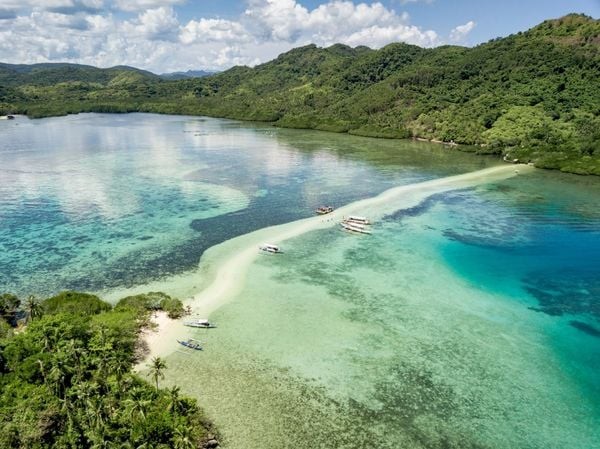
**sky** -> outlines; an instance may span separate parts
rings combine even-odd
[[[375,49],[399,41],[429,47],[450,44],[473,46],[494,38],[525,30],[549,18],[556,18],[571,12],[580,12],[600,19],[600,0],[270,0],[0,0],[0,61],[9,63],[70,62],[105,67],[128,65],[160,73],[190,70],[223,70],[235,65],[255,65],[267,61],[292,48],[312,43],[321,46],[343,43],[352,46],[365,45]]]

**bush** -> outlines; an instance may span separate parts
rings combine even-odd
[[[139,312],[145,311],[162,310],[166,312],[170,318],[175,319],[180,318],[184,313],[183,303],[178,299],[172,297],[162,292],[151,292],[122,298],[115,307],[115,310],[135,310]]]
[[[100,298],[92,294],[69,291],[64,291],[53,297],[47,299],[42,303],[45,313],[50,314],[54,314],[65,313],[81,315],[93,315],[108,311],[112,308],[110,304],[101,300]]]

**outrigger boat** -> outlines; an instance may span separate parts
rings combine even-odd
[[[334,208],[331,206],[321,206],[315,210],[316,214],[321,215],[329,214],[330,213],[334,211]]]
[[[184,325],[189,327],[202,328],[216,328],[217,326],[213,323],[206,319],[194,319],[192,320],[184,321]]]
[[[180,344],[188,348],[196,350],[201,350],[203,349],[200,343],[200,341],[193,339],[189,339],[187,340],[177,340],[179,344]]]
[[[344,221],[339,224],[346,230],[352,232],[360,233],[365,234],[371,234],[371,231],[364,226],[356,223],[352,223],[347,221]]]
[[[349,216],[343,221],[350,223],[358,224],[363,225],[370,225],[371,223],[366,217],[358,216]]]
[[[272,244],[265,243],[259,247],[259,249],[265,252],[274,253],[283,253],[283,252],[279,246]]]

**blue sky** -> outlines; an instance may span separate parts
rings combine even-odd
[[[391,42],[402,41],[427,47],[445,44],[475,45],[493,38],[528,29],[546,19],[559,17],[571,12],[581,12],[598,19],[600,15],[600,0],[479,0],[241,0],[0,0],[0,61],[14,63],[65,61],[108,67],[113,65],[126,64],[158,72],[198,69],[222,70],[238,64],[253,65],[266,61],[291,48],[310,43],[325,46],[340,42],[353,46],[362,45],[378,48]]]
[[[469,41],[471,45],[481,43],[493,38],[528,29],[549,18],[556,18],[574,12],[586,14],[600,20],[600,0],[503,0],[499,1],[483,0],[444,0],[403,2],[399,0],[383,0],[379,2],[391,9],[399,11],[407,11],[410,15],[413,23],[422,27],[434,29],[442,34],[448,34],[455,25],[473,20],[478,24],[470,34]],[[181,18],[190,20],[200,17],[211,17],[234,18],[240,15],[247,7],[246,2],[237,0],[221,0],[219,1],[191,1],[184,5],[176,6]],[[300,3],[308,8],[313,9],[326,2],[321,0],[301,0]],[[377,3],[374,1],[364,1],[364,3]]]

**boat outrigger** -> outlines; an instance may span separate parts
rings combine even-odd
[[[331,206],[321,206],[315,210],[316,214],[321,215],[329,214],[330,213],[334,211],[334,208]]]
[[[358,216],[348,216],[344,221],[346,222],[358,224],[363,225],[369,225],[372,223],[366,217]]]
[[[201,350],[203,349],[200,343],[200,341],[193,339],[189,339],[187,340],[177,340],[179,344],[180,344],[188,348],[196,350]]]
[[[273,244],[265,243],[259,247],[259,249],[265,252],[274,253],[283,253],[283,252],[279,246]]]
[[[346,230],[352,232],[360,233],[365,234],[371,234],[371,231],[364,225],[359,224],[346,221],[344,221],[339,224]]]
[[[217,326],[213,323],[206,319],[195,319],[191,320],[185,321],[183,323],[185,326],[199,328],[205,328],[207,329],[212,328],[216,328]]]

